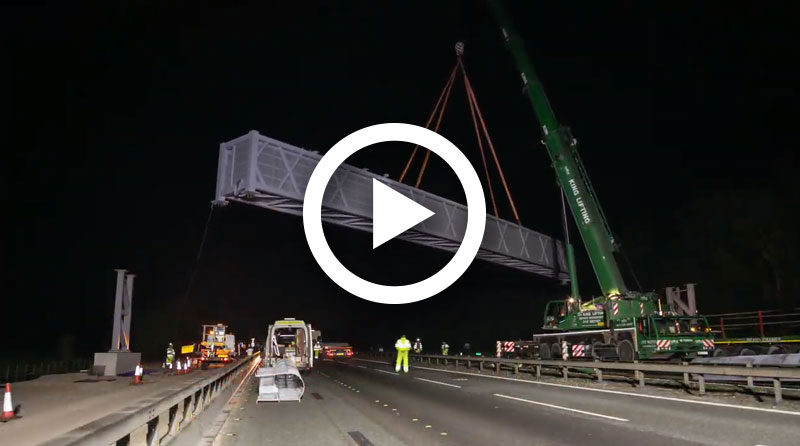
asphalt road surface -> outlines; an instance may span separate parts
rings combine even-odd
[[[800,413],[781,409],[740,407],[711,401],[694,402],[666,397],[642,396],[636,393],[509,379],[500,379],[414,367],[409,374],[396,374],[390,366],[381,362],[357,359],[344,362],[320,361],[312,374],[306,376],[306,393],[302,402],[268,403],[256,404],[257,380],[253,377],[246,383],[240,401],[232,407],[228,419],[214,443],[218,445],[416,445],[639,445],[660,446],[698,445],[797,446],[800,442]]]

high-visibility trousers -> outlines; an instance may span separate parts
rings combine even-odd
[[[401,361],[404,372],[409,372],[408,357],[408,350],[398,350],[397,355],[396,367],[395,368],[396,372],[399,372],[401,367]]]

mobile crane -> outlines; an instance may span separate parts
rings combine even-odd
[[[564,212],[565,248],[568,270],[571,281],[571,292],[568,298],[547,302],[543,329],[550,333],[535,334],[532,343],[541,359],[564,358],[608,358],[629,361],[640,359],[709,355],[714,348],[712,333],[705,318],[699,315],[680,316],[663,303],[657,293],[634,291],[626,286],[615,256],[619,248],[577,151],[577,142],[569,128],[559,123],[530,61],[522,40],[513,27],[509,16],[500,0],[488,0],[519,73],[524,89],[543,132],[543,143],[547,150],[561,190],[562,203],[566,202]],[[570,210],[582,239],[603,295],[584,302],[579,293],[574,253],[569,237],[566,207]]]

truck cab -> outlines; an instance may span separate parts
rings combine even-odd
[[[534,336],[539,345],[539,356],[546,360],[563,356],[563,343],[566,342],[567,356],[571,358],[619,359],[623,360],[648,359],[689,358],[713,355],[714,343],[710,327],[704,316],[679,316],[668,306],[663,307],[655,294],[631,294],[621,298],[611,298],[599,297],[584,303],[571,298],[556,300],[548,302],[545,311],[543,328],[552,334]]]
[[[636,328],[639,357],[642,359],[657,358],[712,356],[715,348],[712,331],[705,317],[699,316],[653,315],[636,321]]]
[[[203,331],[201,341],[197,352],[198,360],[201,364],[201,368],[205,369],[214,364],[223,364],[231,361],[233,350],[226,345],[227,329],[227,325],[221,324],[213,325],[203,325]]]

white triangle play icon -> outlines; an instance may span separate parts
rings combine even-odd
[[[373,230],[373,249],[374,249],[421,222],[433,216],[435,213],[417,203],[373,178]]]

